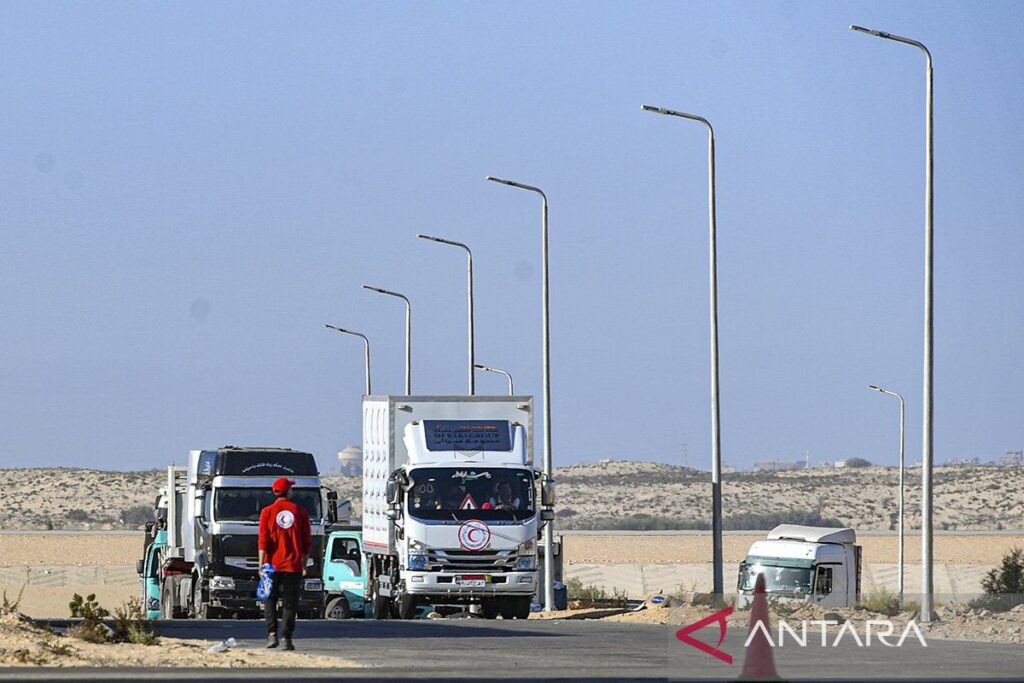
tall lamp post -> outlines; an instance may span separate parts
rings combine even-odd
[[[402,294],[388,290],[364,284],[362,288],[372,291],[398,298],[404,301],[406,310],[405,323],[405,395],[412,395],[411,384],[411,304],[408,298]]]
[[[475,368],[484,371],[503,375],[507,378],[508,392],[509,397],[514,395],[514,388],[512,375],[507,371],[497,368],[490,367],[480,364],[475,364]]]
[[[905,465],[904,452],[905,403],[903,398],[899,393],[871,384],[868,389],[895,397],[899,400],[899,465],[898,484],[899,488],[898,499],[898,564],[899,570],[898,587],[899,597],[901,608],[904,601],[904,490],[904,469]]]
[[[877,30],[851,25],[851,30],[914,46],[922,52],[926,61],[926,131],[925,216],[924,348],[922,468],[922,501],[921,505],[922,521],[922,593],[920,614],[922,622],[931,622],[934,616],[932,476],[933,472],[933,259],[933,89],[933,64],[931,54],[924,44],[916,40]]]
[[[542,361],[543,367],[544,437],[543,471],[546,485],[550,488],[552,483],[550,372],[549,276],[548,257],[548,201],[544,192],[539,188],[510,180],[489,176],[486,180],[533,192],[542,198]],[[553,519],[545,524],[545,545],[544,558],[545,564],[544,611],[552,611],[554,599],[553,578]]]
[[[711,383],[712,461],[712,524],[713,546],[713,593],[720,601],[724,593],[722,524],[721,455],[719,399],[719,368],[717,284],[716,209],[715,182],[715,152],[714,133],[710,122],[701,116],[643,104],[642,110],[650,112],[693,120],[705,125],[708,133],[709,222],[709,270]]]
[[[466,244],[459,242],[429,235],[420,234],[416,237],[423,239],[464,249],[467,256],[468,309],[468,395],[475,395],[475,372],[474,317],[473,276],[473,269],[472,252]]]
[[[324,324],[326,328],[349,335],[358,337],[362,339],[364,343],[365,377],[365,394],[368,396],[372,395],[370,356],[370,347],[368,339],[364,334],[354,331],[328,324]]]

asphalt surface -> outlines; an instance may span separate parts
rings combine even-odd
[[[406,621],[300,621],[294,642],[301,652],[346,658],[361,664],[364,668],[321,671],[269,671],[204,669],[191,675],[184,670],[64,670],[17,669],[0,672],[0,677],[22,680],[121,679],[179,680],[198,677],[206,681],[269,678],[293,681],[330,678],[348,680],[527,680],[531,681],[648,680],[735,680],[743,670],[745,630],[730,629],[719,649],[733,657],[731,665],[677,640],[673,626],[588,620],[522,621],[451,619]],[[852,639],[844,639],[838,647],[822,647],[813,631],[806,648],[787,645],[773,651],[777,672],[786,680],[857,679],[1018,679],[1024,676],[1024,650],[1023,646],[930,640],[926,648],[910,639],[901,647],[858,647]],[[220,641],[234,636],[242,648],[261,648],[265,639],[262,621],[175,621],[158,623],[162,636]],[[700,640],[715,646],[717,631],[712,627],[693,634]]]

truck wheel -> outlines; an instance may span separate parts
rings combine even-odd
[[[380,594],[378,581],[374,579],[372,592],[371,603],[372,615],[374,619],[385,619],[389,617],[391,609],[390,599]]]
[[[219,618],[215,609],[210,607],[202,598],[202,592],[201,583],[197,581],[194,584],[192,599],[192,613],[194,618],[203,620]]]
[[[512,616],[517,619],[528,619],[531,610],[532,596],[527,596],[516,596],[508,599],[510,600],[512,607]]]
[[[332,620],[350,619],[352,617],[348,601],[344,596],[332,598],[328,602],[325,611],[325,618]]]
[[[397,603],[398,618],[404,620],[410,620],[415,618],[418,612],[419,605],[414,597],[406,593],[402,593]]]
[[[165,584],[161,587],[160,610],[160,615],[161,619],[170,620],[178,617],[178,611],[174,607],[174,592],[169,585]]]
[[[491,620],[496,619],[500,612],[501,603],[499,598],[486,598],[482,600],[482,613],[484,618]]]

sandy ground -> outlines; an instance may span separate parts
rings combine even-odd
[[[113,644],[95,644],[57,634],[15,615],[0,616],[0,667],[29,665],[67,667],[94,667],[98,666],[151,667],[310,668],[345,668],[359,666],[349,660],[291,652],[231,649],[218,653],[207,653],[207,648],[214,643],[205,641],[164,638],[157,645]]]
[[[619,564],[638,563],[657,564],[696,563],[708,561],[711,556],[711,539],[709,534],[696,535],[603,536],[571,535],[563,537],[565,563],[570,564]],[[933,549],[935,563],[966,565],[996,565],[1011,547],[1024,545],[1024,537],[1017,535],[995,535],[957,536],[936,534],[934,538]],[[874,563],[893,563],[897,561],[897,536],[875,536],[859,535],[858,542],[863,548],[864,561]],[[753,541],[765,539],[765,534],[737,535],[728,534],[723,537],[723,550],[725,563],[737,563],[742,562]],[[920,557],[920,538],[918,533],[908,533],[905,544],[907,562],[916,562]]]

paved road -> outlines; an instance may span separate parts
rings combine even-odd
[[[721,649],[735,657],[731,666],[674,639],[675,627],[602,621],[489,621],[459,620],[300,622],[296,642],[301,651],[355,660],[367,668],[301,673],[304,678],[328,677],[355,680],[417,679],[421,681],[454,679],[477,680],[645,680],[686,679],[735,680],[742,669],[745,633],[731,629]],[[1019,678],[1024,672],[1024,648],[1018,646],[930,640],[927,647],[908,641],[902,648],[860,647],[847,638],[836,648],[819,646],[812,634],[807,648],[787,646],[774,651],[779,674],[788,680],[834,678],[914,678],[932,680],[938,678]],[[263,638],[262,623],[253,621],[177,622],[160,623],[163,636],[222,640],[233,636],[245,647],[261,647]],[[220,671],[205,669],[200,676],[204,679],[250,679],[265,676],[249,671]],[[118,672],[94,670],[85,672],[59,672],[61,677],[117,678]],[[179,680],[190,677],[181,671],[147,672],[145,679]],[[702,631],[696,637],[714,644],[714,632]],[[54,672],[35,672],[38,679],[53,679]],[[28,679],[27,670],[11,671],[15,678]],[[265,677],[280,679],[280,672],[266,672]],[[141,672],[121,672],[128,677],[141,677]]]

